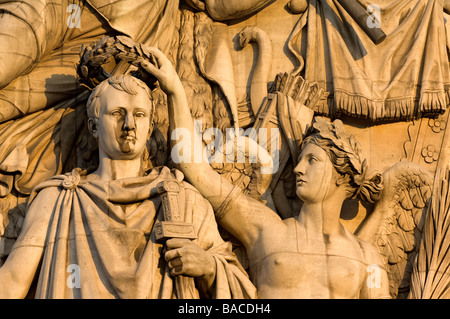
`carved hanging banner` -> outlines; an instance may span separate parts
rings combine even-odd
[[[386,38],[379,44],[374,43],[372,37],[360,25],[343,5],[347,1],[329,0],[311,0],[307,10],[301,17],[289,40],[290,49],[299,57],[304,58],[304,76],[307,81],[316,82],[330,95],[322,101],[315,111],[322,114],[337,117],[343,114],[373,121],[392,120],[408,120],[434,114],[441,114],[448,108],[450,89],[450,74],[446,43],[445,21],[442,17],[443,9],[441,1],[431,1],[407,0],[397,1],[393,4],[389,1],[359,1],[373,16],[366,17],[369,29],[382,29],[386,34]]]

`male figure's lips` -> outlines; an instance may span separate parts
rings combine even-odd
[[[132,135],[125,134],[121,136],[122,139],[129,140],[136,140],[136,137]]]

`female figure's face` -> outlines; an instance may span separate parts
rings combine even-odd
[[[335,180],[337,173],[332,164],[326,152],[320,147],[312,143],[308,143],[303,149],[299,157],[298,163],[294,170],[296,177],[296,194],[302,201],[311,203],[323,201],[331,192],[336,186]]]

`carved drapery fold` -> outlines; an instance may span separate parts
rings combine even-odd
[[[409,120],[432,114],[442,113],[448,108],[450,92],[450,74],[446,41],[446,32],[442,4],[437,1],[407,0],[385,1],[360,1],[364,9],[370,5],[379,7],[380,27],[388,35],[382,43],[376,45],[344,9],[337,0],[311,0],[308,9],[302,16],[290,37],[289,44],[290,48],[305,66],[302,73],[307,81],[317,82],[325,91],[330,93],[327,99],[323,99],[315,111],[321,114],[337,117],[344,114],[373,121],[388,120]]]

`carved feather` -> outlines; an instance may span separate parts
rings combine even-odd
[[[393,298],[404,298],[409,291],[410,285],[412,264],[415,259],[422,234],[424,215],[432,193],[432,176],[427,170],[414,163],[402,162],[396,164],[384,173],[383,177],[385,185],[379,200],[375,205],[373,212],[367,218],[357,233],[358,237],[371,243],[376,247],[385,261],[390,283],[390,293]]]

